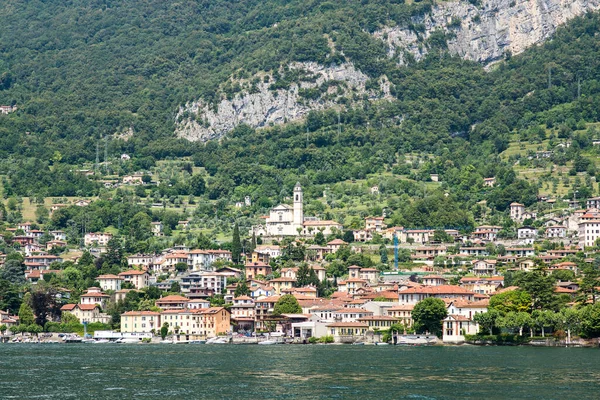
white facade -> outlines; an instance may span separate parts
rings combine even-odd
[[[112,238],[112,234],[108,233],[86,233],[84,239],[84,245],[87,247],[92,246],[96,246],[105,247],[108,243],[111,238]]]
[[[594,246],[597,239],[600,238],[600,219],[595,219],[582,222],[579,225],[579,244],[581,248],[581,246],[590,247]]]

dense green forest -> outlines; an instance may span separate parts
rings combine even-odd
[[[480,65],[444,53],[444,39],[426,41],[422,45],[440,49],[421,61],[400,67],[387,57],[385,45],[368,33],[388,24],[412,27],[411,17],[428,12],[433,4],[427,0],[404,5],[403,0],[357,1],[194,1],[175,3],[155,1],[7,1],[0,19],[0,104],[16,104],[19,111],[0,117],[0,174],[4,174],[4,195],[96,195],[101,186],[73,173],[71,166],[94,160],[101,137],[108,135],[107,151],[112,158],[126,151],[140,168],[153,167],[156,160],[174,157],[189,157],[207,172],[206,198],[213,200],[246,193],[265,200],[264,205],[288,195],[294,183],[300,179],[312,196],[319,193],[328,185],[377,173],[410,175],[410,154],[432,154],[434,158],[418,166],[417,181],[432,173],[442,174],[445,189],[454,189],[450,201],[472,205],[485,198],[496,210],[504,210],[510,201],[535,202],[536,187],[517,179],[509,164],[497,157],[516,135],[520,140],[573,139],[582,145],[562,155],[563,162],[580,158],[580,149],[589,145],[595,130],[576,138],[572,132],[600,119],[599,15],[594,13],[578,18],[559,30],[548,43],[502,61],[488,72]],[[291,61],[316,61],[325,65],[350,61],[373,80],[385,74],[391,82],[392,101],[350,103],[338,118],[335,111],[311,112],[306,121],[257,130],[241,125],[221,142],[193,143],[173,138],[176,108],[185,102],[200,98],[215,102],[221,95],[222,84],[231,77],[246,78],[259,71],[273,71]],[[381,190],[413,196],[423,189],[410,183],[392,182]],[[487,176],[499,176],[499,186],[488,191],[475,183]],[[133,127],[134,136],[126,140],[115,135]],[[188,196],[189,190],[161,189]],[[334,50],[328,46],[327,37],[334,41]]]

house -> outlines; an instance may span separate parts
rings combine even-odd
[[[255,325],[256,329],[264,330],[267,326],[267,321],[272,317],[273,309],[278,300],[279,300],[280,296],[269,296],[267,297],[262,297],[255,299],[255,316],[256,314]]]
[[[132,158],[129,155],[124,153],[120,157],[122,161],[128,161]]]
[[[366,217],[365,220],[365,229],[368,231],[382,232],[384,225],[384,218],[382,217]]]
[[[433,238],[434,230],[411,229],[413,230],[406,230],[402,233],[401,238],[403,242],[423,244],[429,242]]]
[[[181,278],[181,288],[182,292],[190,296],[196,296],[204,294],[211,295],[217,293],[221,293],[226,287],[229,274],[225,273],[205,271],[201,271],[199,272],[192,272]]]
[[[512,255],[518,257],[530,257],[534,256],[535,252],[534,248],[523,248],[519,247],[513,248],[508,247],[510,248],[506,248],[506,254],[508,255]]]
[[[363,322],[336,322],[331,324],[326,325],[327,329],[329,335],[333,336],[336,343],[352,343],[356,341],[364,338],[366,333],[369,328],[369,325]]]
[[[408,288],[408,289],[398,292],[400,304],[415,304],[424,299],[431,297],[443,299],[459,299],[473,301],[474,299],[474,293],[458,286],[446,285],[441,285],[437,286],[428,286]]]
[[[337,222],[330,220],[305,220],[302,225],[301,233],[305,236],[314,236],[319,231],[323,233],[323,235],[331,235],[335,233],[343,230],[343,225]]]
[[[96,279],[99,283],[102,290],[111,290],[116,291],[121,289],[121,285],[123,278],[119,276],[110,274],[103,275],[99,275]]]
[[[178,221],[178,229],[182,229],[184,230],[189,228],[190,226],[190,222],[187,220],[181,220],[183,221]]]
[[[368,325],[368,330],[373,331],[384,331],[389,330],[391,326],[398,323],[398,319],[391,316],[387,316],[368,316],[357,318],[357,322],[364,323]]]
[[[51,240],[46,243],[46,250],[49,251],[53,249],[54,248],[58,248],[65,247],[67,246],[67,242],[59,240]]]
[[[17,110],[17,106],[12,106],[0,105],[0,114],[4,114],[6,115],[16,111]]]
[[[327,243],[327,247],[330,249],[331,253],[335,253],[343,246],[349,245],[348,244],[348,243],[340,239],[335,239]]]
[[[161,298],[155,301],[155,305],[160,308],[164,310],[183,310],[188,308],[189,298],[177,295],[169,295]]]
[[[106,324],[110,323],[111,319],[109,315],[102,313],[98,304],[66,304],[61,307],[61,312],[64,318],[64,313],[68,312],[74,315],[81,323],[85,322],[90,323],[102,323]]]
[[[99,305],[102,309],[106,308],[107,303],[110,296],[102,292],[100,288],[96,287],[90,287],[85,294],[80,295],[80,304],[85,305]]]
[[[135,289],[142,289],[148,286],[149,282],[149,276],[148,272],[144,271],[136,270],[132,269],[121,273],[120,272],[118,276],[122,278],[124,282],[131,283]]]
[[[517,229],[517,236],[520,241],[525,244],[533,244],[533,243],[537,237],[537,230],[535,227],[529,226],[523,226],[518,228]]]
[[[517,264],[518,268],[522,271],[528,272],[534,269],[535,265],[535,261],[531,259],[528,258],[524,259],[518,260]]]
[[[278,278],[272,279],[268,281],[270,285],[274,288],[275,292],[275,294],[280,295],[281,295],[283,290],[290,289],[291,289],[296,282],[296,279],[289,278],[283,277]]]
[[[442,322],[443,326],[442,333],[442,341],[445,343],[464,343],[465,339],[465,335],[473,335],[478,333],[479,327],[477,323],[471,319],[460,315],[448,315]]]
[[[231,313],[231,317],[237,324],[239,329],[249,330],[253,329],[254,324],[255,312],[255,306],[254,301],[251,297],[247,296],[241,296],[233,299],[233,303],[230,309]]]
[[[132,185],[141,185],[145,182],[143,182],[143,178],[141,174],[135,174],[133,175],[128,175],[123,177],[122,182],[123,184]]]
[[[361,230],[354,230],[353,233],[354,241],[357,242],[365,242],[370,241],[373,239],[372,232],[365,229]]]
[[[514,202],[510,204],[510,218],[516,221],[519,221],[523,219],[523,215],[525,212],[525,206],[520,203]]]
[[[567,233],[567,229],[565,226],[559,225],[550,225],[552,226],[548,226],[545,230],[545,233],[547,238],[565,238]]]
[[[346,290],[349,295],[353,295],[357,293],[357,290],[366,286],[367,286],[367,281],[364,280],[359,278],[350,278],[345,281],[346,285]]]
[[[592,198],[588,198],[586,202],[586,207],[589,209],[595,208],[596,209],[600,209],[600,197],[594,197]]]
[[[106,247],[109,241],[112,239],[113,235],[110,233],[86,233],[84,237],[84,245],[87,247],[97,246],[102,247]]]
[[[245,264],[245,274],[247,279],[253,279],[259,276],[266,277],[272,275],[273,272],[271,266],[265,263],[261,262],[253,262]]]
[[[191,317],[196,323],[197,329],[195,333],[205,337],[214,337],[225,334],[231,331],[231,312],[223,307],[210,307],[212,308],[194,310],[195,317]]]
[[[579,237],[579,246],[583,248],[584,247],[590,247],[594,246],[598,238],[600,238],[600,219],[590,219],[579,223],[578,233]]]
[[[477,294],[481,294],[490,295],[495,293],[499,289],[503,288],[504,277],[463,277],[460,281],[460,286],[472,292]]]
[[[163,236],[163,226],[162,222],[158,221],[155,221],[151,223],[151,229],[154,236]]]
[[[252,262],[258,262],[269,263],[271,259],[281,256],[281,251],[280,246],[276,245],[258,245],[254,250],[251,257]]]
[[[78,199],[74,204],[75,206],[84,207],[88,206],[91,204],[91,200],[83,199]]]
[[[496,266],[497,260],[474,260],[472,263],[472,270],[475,275],[494,275],[496,272]]]
[[[414,308],[414,304],[405,304],[401,305],[396,305],[392,307],[387,309],[386,314],[387,315],[395,318],[401,323],[405,326],[408,327],[412,326],[413,322],[412,317],[412,312]]]
[[[375,268],[361,268],[359,272],[360,276],[360,279],[365,280],[365,281],[374,283],[378,281],[379,276],[379,272],[380,271]]]
[[[161,322],[161,314],[153,311],[129,311],[121,314],[121,326],[120,328],[121,332],[134,333],[152,333],[159,332],[162,325]]]
[[[422,281],[423,285],[428,286],[434,286],[445,285],[448,281],[443,277],[439,275],[427,275],[422,278]]]
[[[66,235],[64,231],[58,230],[54,230],[49,232],[49,233],[53,238],[54,240],[61,241],[66,241]]]
[[[494,177],[490,177],[492,178],[484,178],[483,183],[484,186],[490,187],[494,187],[496,183],[496,178]]]
[[[127,262],[129,267],[143,267],[148,269],[152,267],[153,264],[155,259],[153,255],[137,254],[130,256],[127,257]]]

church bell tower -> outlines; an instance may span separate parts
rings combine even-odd
[[[294,213],[293,216],[293,222],[296,227],[303,227],[303,195],[301,186],[299,182],[294,187],[293,197],[294,195],[293,208]]]

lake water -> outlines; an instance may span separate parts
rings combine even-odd
[[[318,399],[600,399],[600,353],[598,349],[503,347],[428,347],[281,345],[277,346],[225,345],[16,344],[0,344],[0,399],[7,399]]]

